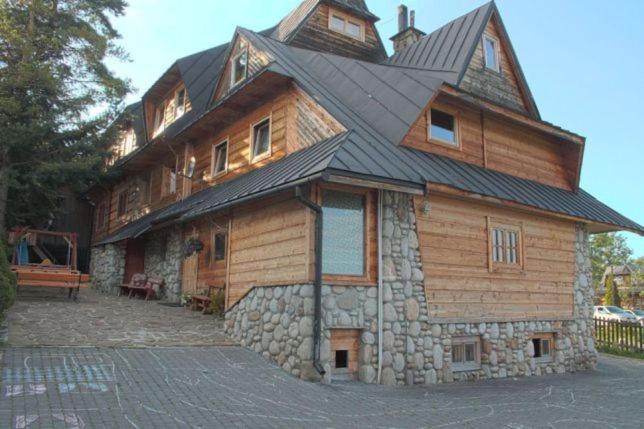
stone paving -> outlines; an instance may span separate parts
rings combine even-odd
[[[237,347],[151,348],[26,348],[12,347],[4,350],[0,406],[0,428],[137,428],[292,427],[325,428],[333,427],[410,428],[641,428],[643,423],[644,362],[603,356],[596,371],[568,374],[429,386],[391,387],[356,383],[327,385],[304,382],[288,374],[251,351]]]
[[[7,320],[9,327],[9,344],[16,346],[126,346],[130,347],[143,346],[199,346],[232,344],[223,337],[223,319],[191,311],[186,308],[165,306],[156,301],[145,301],[141,299],[131,299],[103,294],[90,289],[81,290],[78,302],[69,301],[66,293],[57,289],[21,289],[15,304],[8,313]]]

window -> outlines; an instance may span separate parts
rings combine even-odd
[[[165,126],[165,103],[162,103],[162,105],[158,107],[157,107],[155,115],[154,127],[153,136],[156,136],[162,132]]]
[[[227,140],[218,144],[213,147],[212,160],[212,176],[214,177],[222,174],[226,172],[228,167],[228,142]]]
[[[127,155],[135,149],[136,143],[136,135],[132,127],[122,131],[120,135],[120,139],[119,144],[117,150],[116,157],[120,158]]]
[[[348,350],[336,350],[335,353],[335,368],[337,369],[348,368]]]
[[[498,53],[498,44],[497,40],[488,35],[484,35],[483,37],[484,57],[485,67],[492,70],[499,72],[500,70],[499,66]]]
[[[329,17],[329,28],[334,31],[338,32],[358,40],[364,41],[364,30],[363,32],[364,25],[363,23],[341,12],[337,11],[331,10]]]
[[[454,115],[432,108],[429,112],[429,121],[430,126],[428,131],[430,140],[434,140],[454,146],[458,146],[457,120]]]
[[[176,193],[177,189],[177,174],[173,169],[163,166],[162,169],[162,191],[161,193],[163,197]]]
[[[107,222],[107,211],[105,203],[100,203],[97,210],[96,225],[96,230],[100,230],[104,228],[106,226]]]
[[[480,368],[480,337],[454,337],[452,340],[452,371],[460,371],[475,370]]]
[[[361,194],[323,189],[322,194],[323,222],[322,259],[322,271],[326,274],[363,276],[365,271],[365,196]]]
[[[540,361],[546,361],[544,362],[552,361],[553,357],[554,334],[550,333],[542,333],[540,334],[535,334],[531,340],[533,344],[534,354],[534,358]]]
[[[169,178],[169,193],[171,194],[175,194],[177,190],[177,175],[175,171],[170,171]]]
[[[270,155],[271,148],[270,125],[270,118],[266,118],[252,127],[251,161],[261,157]]]
[[[491,230],[491,239],[492,261],[495,263],[500,263],[512,265],[520,265],[519,239],[520,235],[520,230],[513,227],[503,227],[493,227]]]
[[[120,218],[124,216],[127,212],[127,206],[128,192],[126,191],[122,191],[118,196],[117,216]]]
[[[213,246],[213,261],[220,261],[225,260],[226,256],[226,248],[227,234],[224,232],[214,233]]]
[[[186,91],[183,87],[176,91],[175,96],[175,120],[182,116],[185,112],[186,96]]]
[[[230,86],[233,87],[234,86],[246,78],[247,74],[248,58],[248,51],[249,50],[245,49],[232,58],[231,77],[231,82]]]

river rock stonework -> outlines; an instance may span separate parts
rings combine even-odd
[[[161,291],[160,299],[170,302],[179,303],[181,295],[181,271],[182,263],[184,258],[182,233],[180,227],[175,227],[167,229],[153,232],[145,236],[145,257],[144,261],[145,275],[158,277],[164,280],[164,286]]]
[[[424,287],[424,279],[412,196],[394,192],[383,192],[382,254],[383,258],[383,297],[382,370],[378,381],[378,291],[376,287],[322,285],[322,330],[320,361],[326,371],[322,381],[331,381],[330,352],[331,330],[337,328],[361,329],[358,374],[358,380],[368,383],[399,384],[432,384],[446,382],[570,372],[595,367],[596,352],[592,335],[593,292],[590,281],[589,235],[582,226],[577,226],[573,318],[564,320],[509,321],[466,323],[432,321],[429,316]],[[313,353],[313,284],[255,288],[226,313],[226,334],[278,364],[293,375],[306,379],[320,379],[312,365]],[[480,341],[480,368],[455,372],[452,363],[452,341],[461,336],[477,337]],[[552,360],[546,361],[534,357],[532,335],[540,333],[555,333]]]
[[[104,293],[117,294],[119,290],[123,278],[125,265],[125,245],[123,241],[120,243],[108,244],[96,246],[91,249],[90,272],[92,287]]]

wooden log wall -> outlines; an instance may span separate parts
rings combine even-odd
[[[421,212],[423,197],[416,197],[415,202],[418,232],[425,282],[425,288],[431,317],[462,320],[543,319],[573,317],[573,284],[575,257],[575,226],[573,222],[546,218],[500,207],[496,207],[442,196],[430,195],[431,210],[429,216]],[[523,269],[490,269],[487,216],[523,226]]]

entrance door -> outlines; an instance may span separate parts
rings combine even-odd
[[[183,263],[182,278],[182,293],[195,294],[197,291],[197,282],[198,264],[198,260],[199,254],[195,252],[190,256],[184,259]]]
[[[126,250],[124,274],[123,283],[129,283],[133,275],[137,273],[144,273],[145,246],[143,240],[128,240],[126,246]]]

